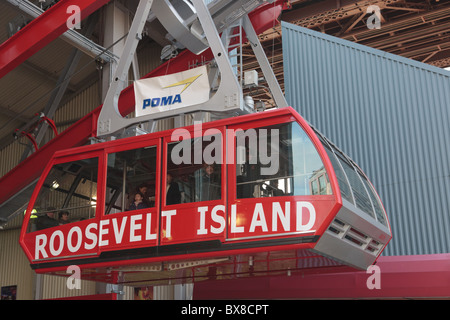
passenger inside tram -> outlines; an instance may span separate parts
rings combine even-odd
[[[134,196],[134,200],[131,204],[130,203],[129,210],[135,210],[147,208],[149,207],[146,200],[145,200],[144,196],[141,192],[137,192]]]
[[[168,184],[176,181],[180,195],[176,197],[179,202],[174,202],[169,196],[170,190],[167,190],[167,196],[166,205],[178,203],[188,203],[217,200],[221,199],[221,176],[222,166],[217,159],[220,159],[219,153],[222,149],[216,151],[211,145],[217,144],[217,141],[221,141],[218,137],[214,137],[189,139],[179,142],[172,142],[168,144],[167,162],[166,165],[169,176],[167,180],[167,188],[171,188]],[[206,150],[214,150],[211,153],[211,161],[207,164],[205,158],[197,159],[197,155],[204,154]]]
[[[55,214],[55,208],[51,207],[49,207],[47,212],[43,215],[39,216],[36,223],[36,228],[37,230],[41,230],[57,226],[59,225],[59,222],[54,218]]]
[[[136,201],[135,196],[138,193],[142,194],[142,201],[146,206],[150,208],[155,206],[155,201],[154,190],[152,194],[149,187],[146,183],[141,183],[140,185],[136,187],[134,192],[130,194],[129,195],[129,203],[128,207],[129,207]],[[131,210],[133,209],[128,209]]]
[[[275,179],[271,179],[268,184],[266,183],[264,183],[264,188],[267,192],[269,196],[281,196],[285,195],[284,191],[280,189],[279,188],[279,179],[277,178]]]
[[[173,177],[171,173],[167,173],[167,176],[166,183],[167,181],[165,193],[166,191],[166,205],[178,204],[181,203],[181,194],[178,183],[174,181]]]
[[[296,122],[275,125],[254,129],[256,134],[236,135],[236,195],[238,199],[300,195],[331,194],[331,187],[321,159],[313,144],[308,136]],[[273,170],[268,170],[272,166]]]
[[[221,198],[221,185],[220,176],[215,171],[214,164],[205,164],[203,167],[195,172],[195,178],[196,186],[195,191],[196,197],[196,201],[204,201],[217,200]]]
[[[58,216],[59,220],[58,220],[60,225],[62,225],[72,222],[69,219],[69,211],[63,210],[58,213]]]
[[[150,208],[155,207],[156,171],[156,165],[157,149],[154,145],[145,147],[117,152],[108,154],[107,182],[106,187],[105,215],[130,210],[130,207],[135,200],[136,193],[140,192],[143,196],[142,201]]]

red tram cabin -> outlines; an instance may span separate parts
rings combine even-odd
[[[183,282],[302,271],[315,271],[346,267],[365,269],[375,261],[391,238],[391,232],[384,208],[371,183],[356,164],[313,128],[290,107],[170,130],[105,142],[57,152],[46,168],[29,203],[19,241],[36,273],[65,274],[69,265],[79,265],[84,279],[129,284]]]

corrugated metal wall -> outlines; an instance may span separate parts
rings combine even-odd
[[[17,300],[32,300],[34,297],[33,293],[34,279],[34,273],[30,267],[28,261],[19,244],[19,240],[20,230],[14,230],[0,231],[0,287],[9,286],[17,286]]]
[[[74,297],[88,295],[94,295],[96,291],[96,283],[91,281],[80,281],[80,289],[69,289],[67,285],[67,278],[65,277],[43,275],[42,284],[42,299],[54,299],[64,297]]]
[[[20,157],[23,153],[26,147],[22,144],[25,144],[29,141],[25,138],[22,138],[17,141],[9,145],[0,151],[0,176],[4,175],[16,166],[19,162]]]
[[[287,101],[306,119],[358,163],[372,181],[384,204],[391,224],[393,238],[383,254],[393,255],[450,253],[450,72],[431,66],[283,22],[282,27],[285,87]]]

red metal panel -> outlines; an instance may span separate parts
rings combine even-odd
[[[294,273],[290,276],[248,278],[235,280],[199,282],[194,285],[194,299],[281,299],[344,298],[348,299],[367,298],[446,298],[450,297],[450,254],[433,254],[431,255],[399,256],[382,256],[377,260],[376,269],[366,271],[331,273]]]
[[[90,300],[94,301],[99,300],[101,301],[106,300],[117,300],[117,293],[109,293],[105,294],[87,295],[82,296],[68,297],[63,298],[49,299],[50,300],[85,300],[89,301]]]
[[[101,110],[102,106],[100,106],[67,129],[26,159],[0,179],[0,204],[4,202],[21,190],[37,179],[53,154],[57,151],[82,145],[86,143],[90,137],[95,137],[97,130],[97,120]],[[170,60],[152,71],[143,78],[148,78],[178,72],[188,69],[189,63],[202,60],[207,61],[213,58],[211,50],[207,50],[200,56],[195,55],[186,49],[176,57]],[[259,15],[267,12],[274,12],[268,15],[273,19],[270,25],[277,22],[278,15],[285,1],[279,1],[260,7],[249,15],[253,23],[256,32],[261,33],[267,29],[267,22],[257,18]],[[135,103],[133,86],[131,85],[122,91],[119,101],[119,109],[122,115],[127,115],[133,111]],[[71,0],[66,0],[58,3],[58,7],[71,2]],[[100,8],[99,1],[82,1],[85,3],[95,2]],[[102,0],[103,3],[109,2]]]
[[[68,30],[67,23],[68,18],[73,14],[71,10],[67,13],[68,6],[75,5],[80,8],[81,18],[82,20],[111,0],[62,0],[35,19],[1,45],[0,46],[0,78],[5,75],[52,41]]]

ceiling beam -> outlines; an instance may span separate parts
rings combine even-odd
[[[389,35],[393,32],[397,32],[408,29],[414,27],[418,27],[423,26],[428,23],[431,24],[435,22],[438,23],[438,21],[449,18],[450,12],[450,7],[446,6],[438,9],[434,9],[423,13],[419,15],[417,14],[409,14],[404,17],[399,19],[395,19],[382,25],[381,29],[375,29],[371,30],[366,28],[362,28],[360,29],[344,35],[342,38],[346,40],[354,41],[356,38],[358,42],[370,39],[371,38],[377,38],[383,35]]]
[[[30,121],[31,118],[26,117],[22,115],[3,106],[0,106],[0,114],[2,114],[17,121],[26,122]]]
[[[43,78],[44,81],[48,81],[53,84],[56,84],[58,81],[58,77],[57,77],[52,73],[38,66],[37,66],[28,60],[20,64],[19,68],[23,67],[39,76]],[[74,92],[74,88],[71,84],[68,89],[72,92]]]

